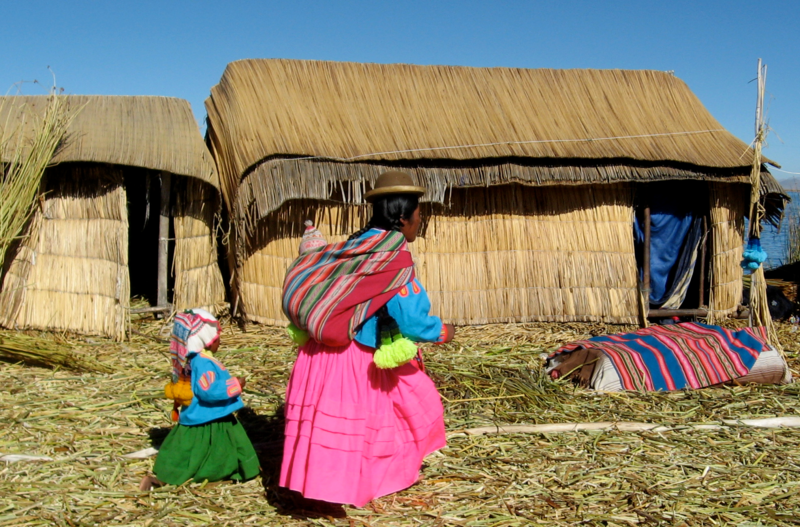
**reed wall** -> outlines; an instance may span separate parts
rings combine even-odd
[[[122,170],[105,166],[73,166],[53,167],[46,172],[45,193],[40,198],[40,203],[30,223],[26,238],[22,241],[5,275],[0,294],[0,323],[7,327],[74,331],[79,333],[105,335],[121,340],[125,335],[128,318],[130,288],[128,272],[128,217]]]
[[[745,218],[749,203],[749,185],[727,185],[715,183],[709,183],[711,229],[711,264],[709,288],[709,323],[719,321],[736,311],[742,300],[743,285],[742,281],[743,271],[740,265],[743,253]]]
[[[536,187],[509,185],[475,189],[454,189],[446,204],[423,204],[423,216],[427,217],[420,237],[412,246],[418,274],[432,301],[432,312],[456,324],[543,321],[591,321],[635,323],[637,315],[636,290],[636,266],[632,239],[633,197],[629,184],[564,187]],[[280,305],[280,293],[286,268],[297,255],[304,219],[313,219],[330,243],[344,239],[367,221],[370,207],[331,201],[297,200],[286,203],[258,224],[244,251],[237,279],[241,306],[250,320],[271,324],[286,324]]]
[[[225,300],[225,289],[219,267],[216,240],[214,229],[215,215],[219,209],[219,193],[213,187],[194,178],[178,178],[173,187],[176,194],[173,211],[173,223],[175,236],[174,265],[175,282],[173,303],[178,310],[201,307],[213,313],[217,312]]]

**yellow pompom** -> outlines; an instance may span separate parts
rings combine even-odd
[[[413,342],[406,338],[399,338],[389,343],[384,343],[374,352],[373,360],[378,368],[383,369],[389,369],[404,365],[415,357],[418,351],[416,346]]]
[[[191,381],[182,377],[176,384],[171,382],[166,385],[164,390],[166,398],[173,400],[184,406],[190,405],[193,398],[193,393],[191,387]]]
[[[181,379],[176,384],[173,390],[174,395],[175,395],[174,399],[184,406],[190,405],[193,398],[193,394],[191,386],[191,382],[188,380]]]
[[[308,332],[299,328],[291,322],[287,328],[287,331],[291,339],[299,346],[301,346],[308,342],[310,338]]]

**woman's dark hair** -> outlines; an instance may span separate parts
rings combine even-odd
[[[409,220],[419,205],[419,197],[411,194],[389,194],[384,197],[376,198],[373,202],[373,213],[372,217],[363,228],[350,235],[349,240],[356,239],[372,228],[378,228],[388,231],[399,231],[402,226],[400,219]],[[376,313],[378,319],[377,323],[376,348],[381,347],[381,335],[383,329],[398,326],[395,321],[388,312],[387,306],[383,305]]]
[[[402,226],[400,219],[409,220],[413,213],[419,206],[419,197],[411,194],[389,194],[384,197],[380,197],[375,199],[372,204],[373,208],[373,214],[371,218],[364,227],[349,237],[350,240],[357,238],[372,228],[378,228],[389,231],[399,231]]]

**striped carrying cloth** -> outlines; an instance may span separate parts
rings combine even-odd
[[[354,338],[358,327],[391,299],[401,288],[414,279],[413,261],[404,236],[400,232],[386,231],[374,236],[332,244],[298,258],[289,269],[284,282],[282,302],[284,312],[294,325],[309,332],[310,337],[317,342],[331,346],[347,346]]]
[[[548,362],[560,355],[582,349],[597,348],[611,360],[625,390],[648,391],[670,391],[688,388],[695,389],[730,381],[748,374],[765,346],[766,333],[764,328],[749,328],[733,331],[721,327],[696,323],[681,323],[668,326],[654,326],[631,333],[601,336],[568,344],[549,356]]]

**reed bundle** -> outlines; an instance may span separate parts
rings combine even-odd
[[[64,367],[71,370],[110,373],[114,371],[112,367],[75,352],[76,348],[65,342],[60,342],[52,338],[32,336],[10,331],[0,331],[0,358],[9,361],[19,361],[29,364],[54,367]]]
[[[798,298],[798,283],[795,281],[787,280],[779,278],[765,278],[765,282],[767,286],[778,288],[790,302],[797,302]],[[752,284],[752,277],[748,275],[743,276],[743,283],[745,288],[750,288]]]
[[[762,224],[762,219],[766,214],[760,198],[761,178],[762,145],[766,138],[767,129],[764,116],[763,105],[767,69],[765,64],[762,69],[761,58],[758,63],[758,95],[756,113],[756,136],[754,142],[754,153],[751,174],[751,189],[749,215],[749,236],[751,240],[760,239]],[[767,328],[767,340],[774,345],[778,346],[778,341],[774,326],[769,309],[763,265],[759,265],[751,274],[750,295],[750,321],[752,326]]]
[[[785,226],[787,233],[784,249],[783,260],[783,264],[791,264],[796,262],[800,262],[800,204],[793,202],[787,209],[787,213],[785,216]]]
[[[0,99],[0,270],[2,270],[7,250],[18,239],[33,210],[35,200],[44,171],[51,163],[54,155],[65,138],[68,127],[81,109],[68,109],[65,96],[53,93],[44,99],[45,107],[41,116],[17,101],[12,101],[7,98]],[[24,136],[28,141],[19,140]]]
[[[130,459],[122,456],[160,444],[168,431],[170,402],[162,397],[170,370],[165,345],[136,334],[125,344],[99,339],[94,343],[70,342],[83,357],[88,346],[105,362],[119,366],[113,374],[58,371],[1,363],[0,396],[0,454],[47,456],[54,461],[19,462],[0,472],[0,521],[9,524],[60,524],[195,525],[222,524],[411,526],[420,524],[525,526],[536,524],[634,525],[638,524],[739,525],[758,522],[782,527],[796,524],[800,483],[800,437],[795,429],[761,429],[737,426],[722,427],[725,421],[773,418],[800,414],[799,384],[780,386],[742,386],[670,393],[598,394],[548,379],[538,355],[570,341],[630,329],[606,324],[551,324],[493,325],[460,329],[454,344],[423,348],[427,369],[443,397],[449,447],[426,458],[422,480],[410,488],[375,501],[363,509],[345,508],[347,519],[307,517],[276,484],[282,451],[283,397],[296,352],[282,329],[252,326],[246,333],[225,323],[219,357],[234,375],[247,375],[246,408],[238,416],[258,450],[264,475],[244,484],[196,484],[158,489],[146,495],[136,492],[140,477],[152,469],[153,459]],[[497,425],[529,425],[594,423],[633,421],[670,428],[658,431],[594,430],[564,433],[521,433],[464,436],[464,430]],[[777,324],[792,369],[800,369],[796,335],[788,324]],[[163,324],[154,322],[136,326],[140,333],[157,337]]]

